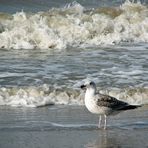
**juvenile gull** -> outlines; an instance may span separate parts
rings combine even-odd
[[[133,109],[134,109],[141,106],[135,105],[131,105],[127,103],[116,99],[116,98],[106,95],[101,94],[96,92],[96,84],[92,81],[88,81],[84,83],[86,84],[81,85],[82,90],[83,89],[86,88],[85,99],[85,105],[90,112],[95,114],[99,114],[100,115],[99,122],[99,129],[101,126],[101,119],[103,114],[104,116],[104,129],[106,129],[107,122],[106,119],[108,115],[116,114],[122,111]]]

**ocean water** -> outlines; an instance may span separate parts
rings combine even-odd
[[[113,1],[100,1],[94,0],[90,2],[87,0],[74,2],[57,0],[53,2],[45,0],[43,1],[37,0],[35,4],[33,0],[26,1],[20,0],[21,1],[14,0],[10,1],[1,1],[0,10],[0,97],[0,105],[26,107],[35,107],[44,106],[52,104],[77,105],[83,105],[84,92],[80,90],[80,85],[87,79],[92,79],[97,83],[97,87],[99,91],[113,96],[133,104],[148,104],[148,15],[147,1],[135,2],[119,0]]]
[[[121,147],[132,147],[136,148],[143,147],[148,147],[147,136],[148,138],[148,114],[147,105],[132,111],[122,113],[108,119],[107,130],[102,130],[97,128],[98,120],[98,116],[88,112],[84,105],[84,92],[80,89],[80,85],[87,79],[91,79],[96,82],[98,91],[115,97],[133,104],[148,104],[148,4],[147,0],[136,1],[122,0],[80,0],[76,1],[68,0],[1,0],[0,3],[0,147],[5,148],[16,147],[27,148],[50,148],[74,148]]]

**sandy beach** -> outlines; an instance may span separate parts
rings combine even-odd
[[[30,148],[79,148],[83,147],[88,148],[131,148],[148,147],[148,143],[147,139],[148,135],[148,115],[147,106],[138,109],[133,111],[124,112],[115,116],[109,117],[108,122],[108,126],[107,130],[97,129],[98,117],[95,115],[90,114],[84,106],[48,106],[50,107],[36,108],[12,108],[2,107],[0,110],[0,147],[5,148],[11,147],[12,148],[20,147],[23,148],[29,147]]]

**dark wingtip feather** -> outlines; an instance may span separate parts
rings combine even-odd
[[[118,109],[121,110],[126,110],[135,109],[139,107],[141,107],[141,105],[126,105],[128,106],[123,106],[125,107]]]

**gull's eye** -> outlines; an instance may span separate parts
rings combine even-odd
[[[93,82],[90,82],[90,85],[93,85]]]

